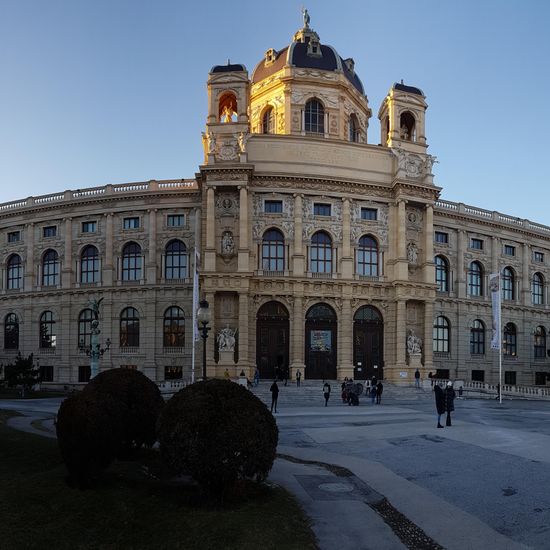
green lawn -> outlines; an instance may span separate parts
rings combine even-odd
[[[142,462],[118,463],[110,467],[97,488],[84,491],[67,488],[64,479],[66,473],[54,440],[19,432],[5,426],[8,413],[0,410],[0,521],[1,525],[0,546],[3,550],[18,549],[154,549],[219,550],[316,549],[316,543],[307,520],[292,497],[282,489],[265,486],[243,488],[244,501],[235,500],[217,508],[203,500],[193,485],[156,480],[145,474],[143,464],[147,464],[152,472],[158,466],[155,452],[150,452]]]

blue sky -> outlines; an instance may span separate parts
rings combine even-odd
[[[301,2],[289,1],[188,2],[171,0],[0,0],[0,202],[70,189],[153,179],[192,178],[202,158],[200,133],[206,120],[206,78],[213,64],[244,63],[250,72],[268,48],[282,49],[301,25]],[[549,224],[550,178],[545,164],[550,151],[550,31],[550,3],[545,0],[404,0],[332,1],[316,0],[305,4],[322,42],[333,45],[342,56],[354,58],[374,115],[369,126],[369,143],[379,143],[378,107],[392,84],[400,80],[421,88],[428,98],[427,135],[430,151],[441,162],[435,166],[436,183],[444,189],[441,197]]]

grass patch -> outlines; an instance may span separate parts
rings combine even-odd
[[[25,397],[21,398],[21,390],[16,388],[8,388],[0,385],[0,399],[25,399],[23,400],[32,399],[37,399],[59,397],[66,397],[67,392],[41,390],[39,391],[26,391],[24,396]]]
[[[177,483],[161,479],[157,452],[147,452],[141,461],[117,463],[108,470],[97,487],[86,491],[70,489],[65,483],[66,471],[61,461],[56,441],[11,429],[6,426],[7,411],[0,411],[0,517],[2,521],[2,548],[9,549],[147,549],[233,549],[246,550],[289,549],[304,550],[317,548],[308,520],[292,497],[282,489],[268,486],[246,484],[241,487],[240,498],[228,501],[221,509],[204,500],[195,485],[184,481]]]

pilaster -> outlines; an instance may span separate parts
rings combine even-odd
[[[239,293],[239,315],[238,328],[239,332],[238,337],[238,356],[239,358],[237,368],[240,374],[241,369],[244,369],[250,379],[254,375],[249,359],[249,298],[247,290]]]
[[[26,262],[24,274],[25,283],[24,286],[26,292],[32,291],[35,284],[36,278],[34,259],[34,232],[35,230],[34,223],[27,224],[25,232],[27,245],[26,252]]]
[[[303,307],[303,297],[300,295],[295,295],[294,300],[292,320],[291,361],[291,379],[294,379],[297,368],[300,369],[304,376],[304,379],[307,379],[307,371],[305,370],[304,355],[304,333],[305,323]]]
[[[157,257],[157,209],[151,209],[149,212],[149,251],[147,260],[146,275],[146,280],[148,284],[156,284],[157,278],[157,264],[158,266]]]
[[[105,247],[104,254],[105,260],[103,265],[102,282],[104,286],[112,286],[114,277],[113,274],[114,269],[113,262],[113,213],[107,213],[104,218],[105,220]]]
[[[250,270],[249,261],[250,256],[248,235],[249,227],[248,191],[245,186],[239,186],[240,196],[239,228],[238,272],[247,272]]]
[[[428,372],[433,371],[433,302],[424,302],[424,326],[423,343],[424,365],[424,369]],[[428,375],[426,372],[424,378]]]
[[[207,188],[207,193],[206,230],[206,245],[204,263],[203,262],[204,271],[215,271],[216,267],[215,233],[215,187],[211,186]]]
[[[293,263],[292,267],[294,276],[299,277],[304,276],[305,264],[305,260],[303,248],[303,206],[302,201],[303,195],[299,194],[294,194],[294,246]]]
[[[429,204],[425,207],[424,226],[424,248],[425,252],[424,265],[424,282],[428,284],[433,284],[435,281],[434,256],[433,240],[433,206]]]
[[[466,232],[463,230],[458,230],[457,267],[456,281],[457,291],[457,296],[460,298],[466,298],[466,271],[465,260],[464,256],[466,248]]]
[[[530,247],[527,243],[523,243],[522,258],[522,270],[521,293],[521,303],[526,306],[530,306],[532,302],[530,285],[531,281],[529,273],[530,259],[531,259],[530,254],[531,254]]]
[[[72,283],[73,275],[72,241],[72,218],[65,218],[65,242],[64,259],[61,271],[61,283],[63,288],[70,288]]]
[[[343,279],[351,279],[353,276],[353,259],[351,255],[351,227],[350,204],[349,199],[343,199],[343,220],[342,243],[342,248],[341,271]]]
[[[339,334],[338,348],[340,356],[338,366],[338,373],[337,375],[339,379],[344,379],[345,377],[352,378],[354,370],[353,359],[353,322],[351,302],[351,298],[344,298],[342,302],[342,311],[338,325],[340,329]]]

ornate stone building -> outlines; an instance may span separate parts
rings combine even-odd
[[[89,345],[91,314],[86,301],[103,297],[101,316],[102,334],[113,342],[101,360],[101,368],[136,367],[154,379],[190,378],[193,340],[192,303],[195,249],[200,253],[200,292],[213,309],[211,337],[207,340],[207,375],[253,373],[256,364],[264,378],[273,376],[276,367],[289,368],[292,377],[299,368],[306,378],[369,378],[373,376],[410,384],[415,370],[494,383],[498,377],[498,355],[490,350],[491,309],[487,277],[492,271],[503,273],[504,372],[508,383],[545,384],[550,367],[545,347],[549,313],[547,290],[550,228],[493,212],[441,200],[431,172],[436,158],[427,153],[426,98],[420,89],[401,83],[393,84],[378,111],[381,132],[371,145],[367,139],[371,110],[352,58],[343,59],[333,47],[323,44],[307,20],[286,48],[267,51],[250,76],[243,65],[214,66],[208,77],[208,110],[203,138],[204,158],[195,179],[118,185],[60,193],[0,205],[1,275],[0,355],[5,364],[19,351],[37,355],[46,380],[58,385],[84,382],[89,377],[87,356],[79,349]]]

